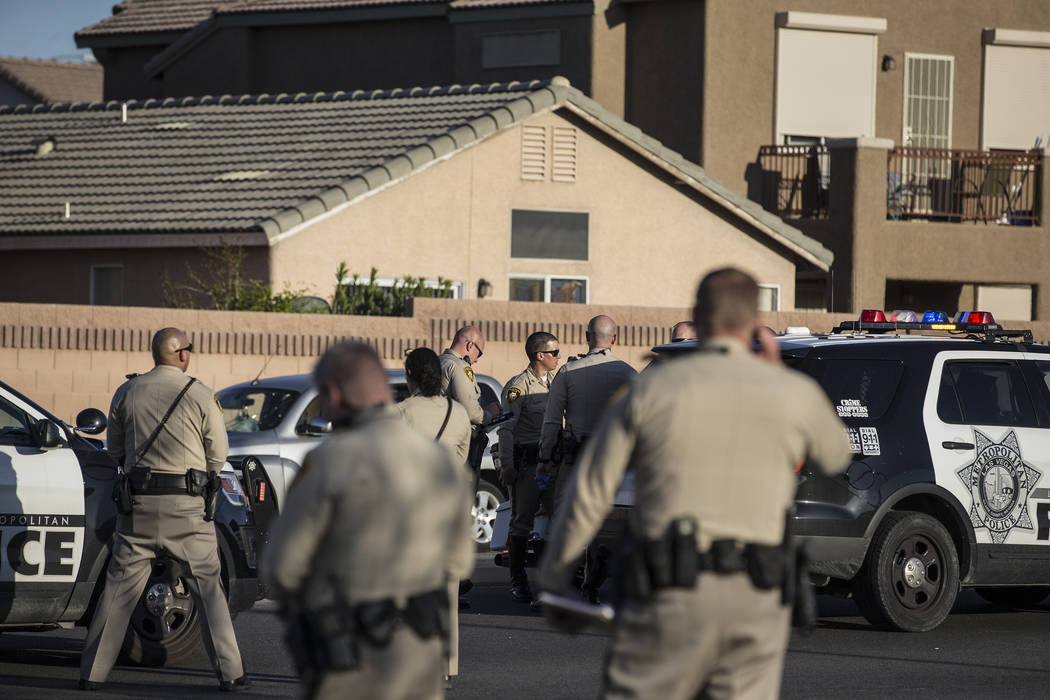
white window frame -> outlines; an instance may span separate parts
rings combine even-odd
[[[391,292],[395,283],[401,281],[403,277],[381,277],[377,276],[375,281],[378,286]],[[451,299],[463,299],[465,286],[463,282],[451,281],[450,291],[452,292]],[[429,289],[440,289],[440,283],[435,279],[423,279],[424,286]],[[353,283],[353,275],[349,275],[342,280],[342,285],[348,285]],[[363,282],[367,284],[369,279],[367,276],[359,276],[358,281],[359,283]]]
[[[544,280],[544,294],[543,303],[550,303],[551,289],[551,279],[568,280],[578,280],[586,282],[585,291],[585,298],[582,304],[590,304],[590,298],[591,286],[589,276],[562,274],[542,274],[514,273],[512,272],[508,274],[508,300],[510,296],[510,287],[511,281],[515,279],[538,280]]]
[[[121,270],[121,281],[124,282],[124,272],[125,266],[122,264],[92,264],[90,267],[89,284],[89,304],[93,306],[96,305],[95,293],[96,291],[96,270],[105,269],[117,269]],[[121,294],[120,305],[124,305],[125,301],[124,296],[124,289],[122,285]]]
[[[907,126],[909,106],[909,81],[910,77],[909,58],[924,59],[947,60],[949,64],[950,76],[949,83],[947,125],[947,148],[952,148],[953,138],[954,90],[955,64],[953,55],[933,54],[910,52],[905,52],[904,60],[902,100],[902,128],[901,145],[910,145],[908,141],[908,135],[905,130]]]
[[[775,290],[776,296],[776,303],[774,309],[770,309],[767,311],[777,312],[781,311],[782,305],[782,292],[780,284],[764,283],[759,283],[758,286],[761,289],[771,289]],[[765,311],[763,308],[759,310]]]

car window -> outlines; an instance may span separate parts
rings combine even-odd
[[[480,390],[481,392],[480,403],[483,407],[493,403],[499,404],[500,402],[493,389],[487,384],[483,382],[479,382]]]
[[[217,397],[224,413],[224,420],[227,432],[253,432],[276,429],[300,394],[296,391],[276,388],[253,387],[227,388],[217,393]]]
[[[313,418],[320,416],[320,396],[313,398],[310,402],[299,418],[296,424],[296,430],[298,431],[302,428],[308,425]]]
[[[800,363],[799,367],[818,381],[831,400],[840,418],[845,420],[852,419],[878,420],[889,407],[897,391],[903,369],[902,362],[894,360],[862,359],[836,359],[816,358]]]
[[[0,445],[17,446],[33,446],[30,428],[33,420],[23,411],[0,395]]]
[[[1020,369],[1015,362],[991,362],[964,361],[946,363],[944,371],[950,375],[958,400],[962,423],[985,425],[1006,425],[1018,427],[1037,427],[1036,415],[1028,389]],[[947,422],[956,422],[943,415],[940,417]],[[938,404],[940,416],[941,401],[939,396]],[[943,382],[941,390],[947,392]]]

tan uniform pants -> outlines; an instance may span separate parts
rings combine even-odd
[[[185,495],[136,495],[133,513],[129,516],[119,516],[104,590],[88,632],[81,661],[81,677],[97,683],[105,681],[121,648],[131,615],[140,598],[149,576],[153,559],[159,554],[166,554],[185,563],[188,568],[185,581],[201,620],[204,646],[220,680],[233,680],[245,675],[226,599],[221,586],[219,554],[214,523],[203,521],[203,501],[201,497]]]
[[[778,697],[789,630],[790,608],[781,605],[781,590],[761,591],[754,588],[746,574],[721,575],[702,573],[696,590],[663,589],[647,604],[625,604],[618,612],[613,644],[606,660],[603,698],[643,698],[657,700],[692,699],[772,700]]]
[[[441,641],[437,636],[426,641],[402,624],[395,632],[389,645],[383,648],[373,647],[364,642],[359,642],[360,667],[351,671],[329,672],[323,675],[313,689],[307,689],[307,697],[313,700],[345,700],[349,698],[376,700],[436,700],[444,697],[443,677],[446,663]]]

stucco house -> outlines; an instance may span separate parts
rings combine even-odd
[[[749,269],[763,286],[763,308],[793,310],[797,276],[824,275],[834,260],[829,250],[602,107],[562,78],[533,82],[349,92],[213,97],[0,108],[0,300],[137,305],[162,305],[161,278],[185,276],[185,265],[203,265],[203,249],[226,244],[245,248],[247,273],[274,286],[330,295],[340,260],[362,274],[374,266],[386,282],[404,276],[451,279],[459,297],[669,307],[687,307],[701,273],[729,263]]]

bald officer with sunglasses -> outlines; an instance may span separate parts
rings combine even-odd
[[[221,410],[210,388],[185,376],[194,348],[183,331],[176,328],[164,328],[154,335],[151,345],[155,366],[150,372],[132,378],[117,389],[111,404],[108,426],[108,452],[129,473],[132,495],[131,512],[118,515],[105,587],[87,635],[80,670],[80,689],[97,690],[105,681],[121,649],[131,615],[150,576],[153,560],[162,553],[183,564],[182,578],[201,616],[203,644],[218,678],[220,691],[238,691],[248,686],[225,595],[220,582],[220,564],[214,523],[206,519],[202,485],[211,482],[212,488],[228,454],[228,441]]]

